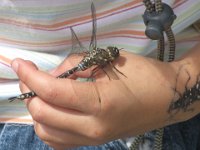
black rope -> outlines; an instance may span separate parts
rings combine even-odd
[[[157,13],[161,13],[163,11],[162,2],[161,0],[155,0],[155,10]]]
[[[175,47],[176,49],[175,38],[173,32],[171,28],[171,26],[170,24],[168,28],[164,28],[160,35],[159,33],[159,30],[153,30],[149,32],[144,31],[149,34],[149,33],[153,33],[157,31],[158,31],[155,35],[156,36],[150,36],[154,38],[157,37],[159,37],[158,41],[157,52],[157,59],[161,61],[164,61],[165,42],[165,40],[163,32],[165,32],[167,36],[169,44],[169,48],[168,59],[169,62],[173,61],[175,58]],[[145,16],[145,13],[143,17],[144,18],[144,22],[147,26],[149,22],[148,18],[149,19],[150,19],[148,15],[152,13],[154,14],[153,17],[156,14],[159,15],[163,13],[165,13],[164,15],[169,12],[171,16],[170,16],[172,20],[168,20],[171,21],[171,25],[176,17],[173,13],[173,9],[172,11],[168,6],[168,5],[162,3],[162,0],[154,0],[154,3],[151,2],[151,0],[143,0],[143,2],[146,8],[146,10],[149,14]],[[161,128],[156,130],[156,133],[154,141],[154,150],[161,150],[162,148],[163,143],[162,142],[164,132],[164,128]],[[130,150],[137,150],[139,149],[139,145],[141,144],[145,137],[144,135],[141,135],[137,136],[131,145]],[[160,24],[154,23],[159,27]],[[168,9],[169,10],[164,10],[164,9]],[[159,19],[156,21],[160,21]],[[151,27],[150,25],[150,29],[152,29]]]
[[[165,45],[164,37],[162,37],[162,38],[158,40],[157,54],[157,59],[161,61],[164,61],[164,57]]]
[[[150,13],[154,11],[154,6],[150,0],[143,0],[144,5],[146,6],[146,10],[150,12]]]
[[[175,58],[175,47],[176,49],[175,38],[173,32],[171,28],[170,27],[167,31],[166,29],[166,34],[168,38],[169,44],[169,56],[168,61],[170,62],[174,60]]]

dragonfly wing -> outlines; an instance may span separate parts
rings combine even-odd
[[[97,46],[96,35],[97,26],[96,21],[96,10],[93,2],[92,2],[91,6],[91,10],[92,16],[91,14],[92,20],[92,32],[91,41],[89,46],[89,50],[91,50],[96,49]]]
[[[75,32],[73,28],[71,26],[70,29],[71,33],[72,49],[71,54],[78,53],[83,53],[88,51],[82,44],[78,38],[78,37]]]

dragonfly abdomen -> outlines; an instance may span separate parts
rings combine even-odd
[[[37,96],[35,92],[31,91],[31,92],[21,94],[18,96],[17,97],[13,97],[9,98],[9,100],[10,102],[16,100],[16,99],[21,100],[22,100],[36,96]]]
[[[59,78],[66,78],[78,71],[80,70],[79,67],[75,67],[65,72],[58,76],[56,77]]]

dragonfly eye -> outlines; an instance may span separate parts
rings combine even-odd
[[[119,49],[116,47],[109,47],[107,48],[109,52],[109,53],[112,58],[117,58],[119,55]]]

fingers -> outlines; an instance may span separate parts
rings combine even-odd
[[[62,132],[64,131],[60,130],[47,126],[43,124],[37,123],[35,123],[34,126],[36,134],[40,137],[40,139],[49,143],[52,143],[57,147],[61,145],[66,148],[67,147],[76,147],[84,145],[91,145],[100,144],[100,143],[93,139],[90,139],[84,136],[79,135],[74,133],[66,132]]]
[[[62,107],[68,108],[89,112],[94,110],[94,109],[98,110],[99,104],[99,97],[95,83],[91,82],[80,82],[72,80],[66,79],[57,79],[53,77],[50,75],[38,70],[33,66],[35,65],[30,64],[25,61],[21,60],[17,59],[19,60],[13,61],[12,65],[18,75],[20,80],[25,84],[41,98],[46,101],[52,104]]]
[[[97,120],[91,115],[84,114],[84,113],[73,110],[60,108],[54,105],[51,105],[45,102],[38,98],[33,99],[35,100],[31,100],[27,102],[27,107],[33,119],[41,124],[47,125],[53,128],[60,130],[64,133],[66,132],[68,133],[72,133],[76,135],[82,136],[90,138],[99,138],[97,137],[102,135],[99,133],[103,133],[103,128],[97,124]]]

